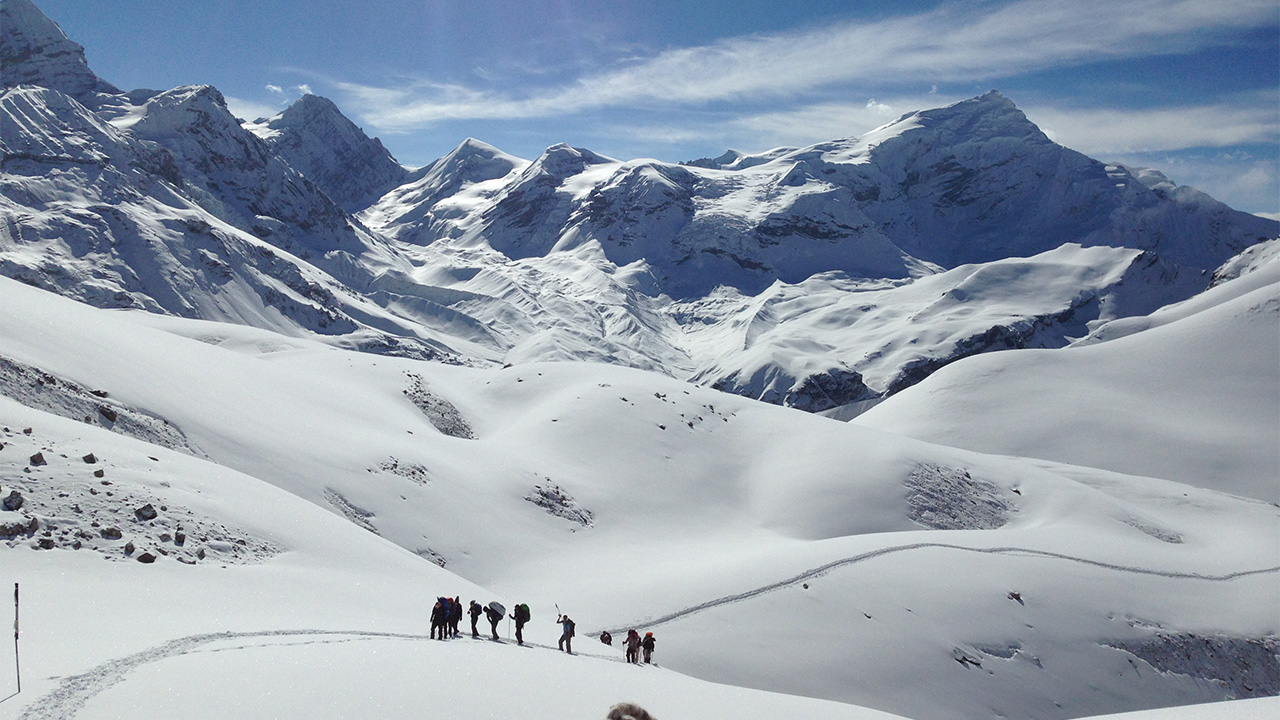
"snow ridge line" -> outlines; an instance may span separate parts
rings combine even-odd
[[[1280,572],[1280,566],[1235,572],[1219,575],[1160,570],[1115,564],[1056,552],[1014,547],[977,548],[946,543],[924,542],[883,548],[830,562],[783,580],[740,593],[724,596],[653,618],[638,621],[625,627],[655,627],[706,610],[769,593],[824,574],[834,569],[895,553],[921,549],[936,548],[987,554],[1020,555],[1059,559],[1121,572],[1170,578],[1222,582],[1253,575]],[[608,630],[611,634],[625,632],[623,627]]]
[[[56,688],[36,700],[25,710],[18,720],[64,720],[73,716],[94,696],[121,682],[127,674],[145,664],[194,651],[201,646],[219,640],[260,637],[314,636],[320,635],[398,638],[426,641],[427,636],[399,633],[371,631],[304,630],[299,629],[246,632],[227,631],[193,635],[176,639],[122,658],[107,661],[82,674],[63,678]]]

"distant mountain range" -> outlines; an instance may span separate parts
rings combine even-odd
[[[27,0],[0,4],[0,153],[0,273],[89,304],[245,324],[374,352],[481,365],[584,359],[647,369],[773,403],[849,416],[961,357],[1010,347],[1061,347],[1111,319],[1144,314],[1207,289],[1212,271],[1252,245],[1280,235],[1280,223],[1237,211],[1152,171],[1105,164],[1053,143],[999,92],[906,116],[860,137],[748,155],[735,152],[682,164],[608,158],[584,149],[555,144],[530,163],[471,138],[424,169],[406,170],[326,99],[308,95],[275,117],[246,122],[232,116],[218,90],[208,86],[123,92],[94,75],[79,47]]]

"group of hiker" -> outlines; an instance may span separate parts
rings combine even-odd
[[[640,653],[643,652],[643,663],[650,664],[656,641],[652,632],[646,632],[643,639],[635,629],[630,629],[624,644],[627,662],[639,664],[640,660]],[[605,630],[600,636],[601,642],[607,645],[612,645],[612,635]]]
[[[460,637],[458,626],[464,612],[460,597],[451,598],[441,595],[432,607],[430,638],[443,640]],[[484,615],[490,624],[493,641],[499,640],[498,625],[505,615],[505,607],[496,601],[483,606],[473,599],[466,611],[471,620],[471,637],[480,638],[477,626],[479,616]],[[625,643],[627,663],[639,663],[640,652],[643,651],[644,663],[650,663],[655,641],[652,632],[647,632],[642,639],[636,630],[630,629]],[[572,640],[575,635],[576,623],[566,614],[560,613],[556,620],[563,630],[558,643],[559,650],[572,654]],[[523,645],[523,628],[531,617],[528,604],[517,604],[509,618],[515,621],[515,636],[519,645]],[[605,645],[612,645],[612,636],[605,630],[599,637]]]

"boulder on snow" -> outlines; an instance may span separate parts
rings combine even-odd
[[[135,516],[140,520],[146,521],[155,519],[158,515],[157,510],[149,503],[139,508],[135,509]]]
[[[5,511],[16,511],[21,508],[24,502],[23,496],[16,490],[11,490],[10,494],[0,503]]]
[[[93,476],[96,478],[103,478],[105,474],[104,469],[98,469],[93,472]]]
[[[108,421],[113,423],[117,420],[118,416],[117,412],[111,408],[105,405],[99,405],[98,410],[99,414]]]
[[[82,458],[85,463],[90,464],[94,464],[98,461],[96,457],[93,453],[89,453]]]
[[[29,457],[29,464],[32,466],[42,466],[47,464],[42,452],[38,452]]]
[[[101,529],[101,534],[104,539],[117,540],[122,538],[122,532],[120,529],[113,527],[110,527]]]
[[[25,534],[30,535],[35,533],[38,529],[39,525],[38,520],[34,517],[29,517],[24,520],[20,520],[9,523],[0,523],[0,538],[11,538]]]
[[[142,552],[136,559],[140,562],[146,564],[150,564],[156,562],[157,556],[149,552]]]

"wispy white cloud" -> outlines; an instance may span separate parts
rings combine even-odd
[[[347,83],[341,88],[361,103],[356,112],[373,126],[391,130],[419,129],[449,119],[502,119],[556,116],[597,108],[663,105],[695,105],[729,100],[791,97],[837,85],[907,82],[931,83],[996,79],[1061,65],[1104,59],[1181,52],[1222,42],[1221,32],[1274,23],[1274,0],[1095,0],[1085,8],[1056,0],[1022,0],[1004,5],[985,3],[948,4],[924,13],[869,22],[848,22],[798,31],[731,38],[708,45],[663,51],[557,86],[524,91],[487,91],[420,81],[387,89]]]
[[[228,109],[235,117],[245,120],[252,120],[272,116],[279,112],[279,109],[273,106],[230,96],[224,96]]]
[[[277,85],[273,84],[266,84],[265,89],[272,93],[280,95],[284,94],[283,88]]]
[[[306,95],[314,94],[310,85],[306,83],[303,83],[296,86],[296,90],[301,94]]]
[[[1068,109],[1048,107],[1023,108],[1026,114],[1057,142],[1090,155],[1110,156],[1120,154],[1225,147],[1236,145],[1280,142],[1280,120],[1273,103],[1251,98],[1242,103],[1126,110],[1116,109]]]

